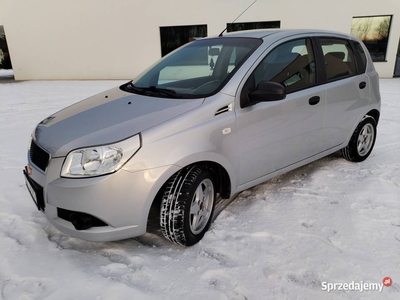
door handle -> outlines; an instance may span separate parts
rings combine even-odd
[[[364,81],[360,83],[359,86],[360,89],[364,89],[366,86],[367,85],[366,82],[364,82]]]
[[[320,102],[320,98],[319,96],[315,96],[309,99],[309,104],[311,105],[315,105],[319,103]]]

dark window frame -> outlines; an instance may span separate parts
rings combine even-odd
[[[207,24],[196,24],[192,25],[186,25],[164,26],[160,26],[159,29],[160,37],[161,57],[165,56],[171,52],[187,43],[192,41],[197,38],[207,37],[208,33],[208,28]],[[199,35],[191,35],[190,30],[199,32]],[[177,34],[173,34],[173,30],[175,30]],[[181,31],[185,29],[190,32]],[[204,34],[200,31],[205,31]]]
[[[279,21],[264,21],[244,22],[226,23],[227,32],[231,32],[242,31],[258,29],[269,29],[280,28],[281,24],[281,23],[280,19]],[[261,26],[263,25],[268,25],[266,26]],[[240,27],[244,27],[245,28],[240,28]]]
[[[0,50],[1,48],[3,54],[0,58],[0,69],[13,69],[11,61],[11,58],[8,46],[6,37],[6,33],[3,25],[0,25],[1,30],[0,31]]]
[[[380,59],[375,56],[376,51],[371,51],[373,48],[374,43],[369,43],[360,36],[354,35],[358,38],[360,38],[368,50],[371,56],[373,62],[387,62],[386,58],[388,49],[389,41],[391,26],[392,26],[393,14],[387,14],[383,15],[356,16],[352,18],[352,24],[354,19],[359,19],[363,18],[365,19],[369,18],[390,17],[387,32],[387,36],[384,38],[386,39],[385,48],[383,52],[382,50],[383,58]],[[352,32],[353,30],[353,24],[351,30]]]

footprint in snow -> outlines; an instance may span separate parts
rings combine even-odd
[[[46,278],[20,277],[13,277],[13,278],[6,280],[2,283],[1,292],[2,299],[6,300],[19,299],[39,300],[44,299],[54,293],[56,289],[56,285],[54,281],[50,279]]]
[[[113,280],[138,290],[145,290],[148,292],[160,293],[162,289],[167,288],[162,284],[155,284],[149,285],[150,282],[154,282],[154,271],[146,266],[137,267],[132,265],[128,265],[121,263],[111,263],[100,267],[98,273],[102,276],[107,279]]]
[[[120,277],[125,274],[131,272],[131,269],[128,268],[128,266],[122,263],[112,263],[105,266],[101,266],[100,269],[100,274],[105,277],[108,278],[115,278]]]
[[[20,216],[16,215],[4,214],[0,214],[0,232],[3,232],[5,235],[14,240],[21,245],[29,245],[35,242],[36,236],[38,232],[35,228],[37,225],[31,222],[24,221]]]
[[[211,248],[205,248],[207,249],[203,249],[200,253],[200,255],[206,258],[208,258],[216,262],[220,265],[226,267],[235,267],[236,263],[233,259],[229,257],[229,254],[223,253],[220,250]]]
[[[394,234],[394,238],[398,241],[400,242],[400,232],[398,232]]]
[[[269,233],[267,232],[256,232],[252,233],[248,236],[255,238],[270,238],[274,237]]]
[[[248,299],[244,294],[240,292],[240,289],[231,277],[223,270],[210,270],[205,272],[202,276],[202,280],[208,283],[209,287],[217,290],[225,294],[227,299],[234,300],[246,300]]]
[[[300,224],[302,225],[302,226],[307,229],[311,228],[313,225],[311,224],[309,224],[305,222],[304,222]]]
[[[131,259],[129,258],[125,255],[117,253],[109,252],[104,251],[103,253],[102,251],[102,255],[107,258],[112,262],[114,263],[128,265],[131,263]]]
[[[316,275],[311,272],[308,272],[308,271],[303,274],[288,274],[286,277],[287,280],[292,283],[303,287],[307,287],[316,289],[320,289],[321,287],[321,280],[316,277]]]

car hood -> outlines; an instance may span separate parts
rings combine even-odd
[[[201,105],[204,99],[176,99],[151,97],[128,93],[123,91],[118,88],[115,88],[84,100],[66,108],[50,116],[39,123],[33,135],[33,138],[37,144],[48,151],[52,157],[59,157],[64,156],[74,149],[96,145],[108,144],[122,140],[159,124],[195,108]]]

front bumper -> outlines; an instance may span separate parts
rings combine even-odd
[[[122,169],[112,174],[91,178],[73,179],[60,177],[60,172],[64,158],[54,158],[50,160],[45,174],[33,166],[28,176],[43,188],[44,207],[44,213],[49,222],[62,232],[81,239],[92,241],[113,241],[138,236],[146,233],[147,220],[151,205],[159,190],[167,179],[178,170],[178,166],[166,166],[132,173]],[[65,210],[88,214],[105,223],[105,226],[93,227],[83,230],[76,230],[72,223],[60,217],[58,208]]]

